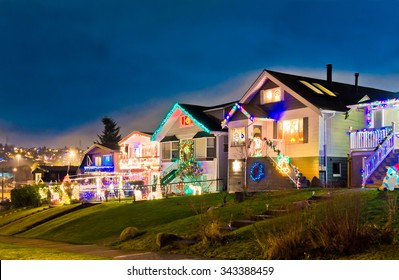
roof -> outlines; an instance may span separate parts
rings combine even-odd
[[[123,144],[126,141],[135,134],[138,134],[143,136],[151,138],[150,137],[152,136],[152,132],[143,132],[135,130],[134,130],[118,142],[119,145]]]
[[[331,83],[326,80],[307,77],[289,74],[267,70],[263,70],[266,72],[290,89],[315,106],[320,109],[327,110],[342,111],[342,112],[350,110],[346,106],[358,103],[366,95],[372,100],[377,100],[394,98],[397,94],[393,92],[367,87],[359,86],[332,81]],[[336,95],[331,97],[329,94],[318,94],[301,82],[304,81],[313,85],[316,84],[320,85]]]
[[[177,135],[174,135],[170,136],[166,136],[159,142],[166,142],[179,141],[179,139],[175,136]]]
[[[76,172],[78,168],[78,166],[51,166],[39,165],[41,166],[37,166],[32,172],[32,173],[38,170],[48,173],[46,172],[67,172],[68,170],[73,173],[74,172]]]
[[[194,124],[201,127],[206,133],[210,133],[212,131],[219,131],[223,132],[227,130],[221,127],[220,123],[222,119],[218,119],[206,111],[212,111],[218,109],[228,108],[232,103],[232,102],[208,107],[199,105],[185,104],[176,103],[173,107],[168,113],[160,125],[155,131],[152,136],[152,140],[156,139],[157,134],[161,132],[163,127],[168,121],[176,110],[179,109],[185,114],[193,120]]]
[[[84,153],[84,154],[88,154],[89,153],[96,148],[107,151],[112,152],[119,152],[118,150],[114,150],[107,147],[103,146],[99,144],[94,144],[88,148]]]
[[[305,105],[318,112],[325,110],[345,112],[351,109],[348,106],[358,103],[368,97],[367,102],[371,102],[374,100],[382,100],[393,99],[399,94],[394,92],[351,84],[347,84],[343,83],[308,77],[289,74],[265,69],[257,78],[245,93],[239,102],[235,103],[224,119],[221,123],[222,127],[226,127],[228,122],[238,109],[252,121],[255,117],[264,118],[269,118],[268,114],[261,107],[254,104],[249,104],[250,102],[268,80],[271,81]]]

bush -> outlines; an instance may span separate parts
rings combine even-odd
[[[332,259],[353,254],[360,253],[369,248],[375,245],[382,244],[392,244],[397,233],[393,228],[389,221],[383,227],[379,227],[370,223],[366,218],[365,214],[365,205],[361,199],[360,194],[350,195],[339,200],[334,200],[334,198],[319,205],[313,209],[308,209],[294,219],[286,223],[291,226],[272,231],[264,229],[259,226],[254,226],[253,232],[255,237],[263,252],[263,257],[267,259]]]
[[[15,208],[29,206],[37,207],[42,205],[42,203],[46,201],[47,198],[43,199],[42,198],[39,191],[45,187],[41,185],[37,185],[31,186],[25,185],[27,186],[23,186],[15,188],[11,191],[11,201],[13,208]]]
[[[123,242],[134,238],[139,234],[139,230],[135,227],[127,227],[121,232],[120,237],[120,241]]]

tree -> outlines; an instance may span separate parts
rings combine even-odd
[[[103,130],[101,135],[97,135],[99,139],[93,143],[102,145],[111,149],[118,150],[119,148],[118,142],[122,139],[121,135],[120,134],[120,128],[115,121],[108,117],[104,117],[102,118],[102,122],[104,125],[104,130]]]

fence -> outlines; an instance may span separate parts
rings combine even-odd
[[[218,179],[214,180],[208,180],[188,182],[170,183],[163,185],[158,184],[148,185],[130,185],[126,184],[121,187],[99,187],[95,185],[87,185],[79,186],[79,197],[82,202],[91,202],[131,200],[136,201],[158,199],[165,197],[172,196],[194,195],[198,195],[206,193],[213,193],[218,192],[224,189],[224,184],[223,179]]]

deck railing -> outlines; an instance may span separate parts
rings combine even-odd
[[[368,179],[371,175],[381,163],[395,147],[395,134],[392,129],[391,132],[379,143],[377,145],[373,154],[368,157],[364,157],[362,161],[362,187],[365,187],[366,183]]]
[[[361,130],[352,131],[350,128],[348,132],[350,139],[350,151],[373,150],[377,147],[377,145],[381,143],[388,134],[394,131],[394,122],[392,126],[388,126],[376,129],[377,128],[367,129],[365,128]]]

